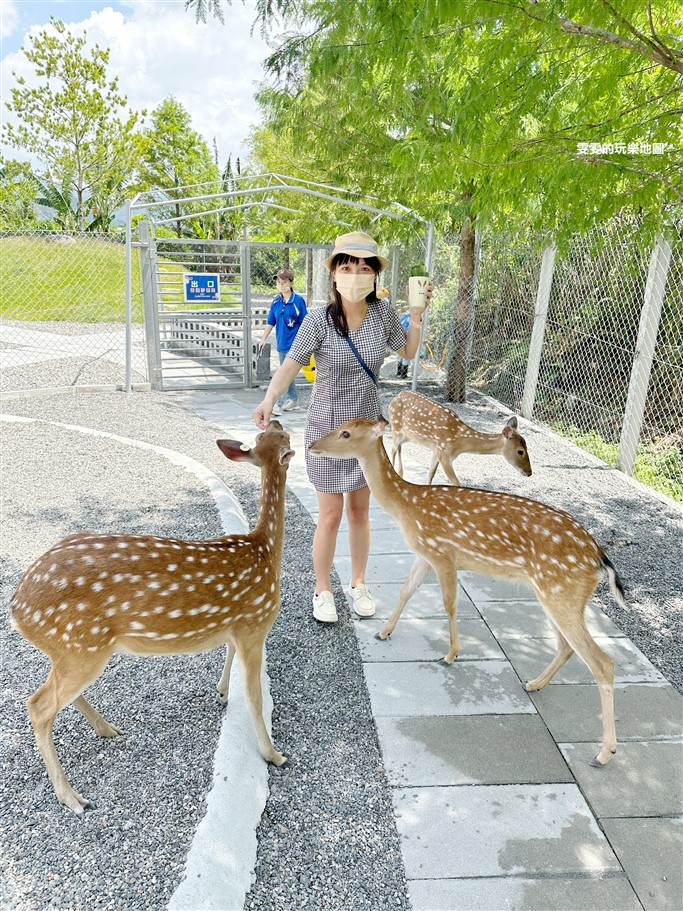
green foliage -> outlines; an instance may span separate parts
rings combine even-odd
[[[13,232],[19,233],[30,230],[36,226],[38,219],[35,206],[35,201],[37,185],[28,163],[14,160],[0,160],[0,232],[6,233]]]
[[[668,443],[661,441],[656,443],[641,442],[638,447],[634,469],[634,477],[654,489],[678,501],[683,503],[683,450],[673,442]],[[548,425],[555,431],[610,465],[616,466],[619,445],[604,440],[596,431],[587,432],[559,421]]]
[[[138,174],[141,188],[158,188],[164,190],[169,199],[168,210],[157,210],[157,217],[171,217],[187,216],[214,208],[217,204],[214,200],[203,203],[183,204],[172,201],[220,191],[219,172],[208,145],[201,135],[192,128],[190,114],[172,95],[162,101],[151,115],[151,125],[137,138]],[[205,216],[179,221],[175,224],[177,236],[191,236],[206,238],[216,236],[216,218]]]
[[[653,232],[683,201],[683,123],[680,116],[683,62],[679,45],[683,16],[674,0],[659,2],[650,22],[641,0],[625,0],[617,9],[605,0],[570,0],[564,4],[465,0],[456,4],[418,0],[366,0],[361,4],[341,4],[332,0],[313,0],[302,4],[280,2],[277,9],[291,29],[268,62],[280,85],[260,92],[267,128],[278,140],[281,161],[297,160],[299,172],[387,199],[398,199],[450,230],[472,214],[480,226],[502,218],[522,228],[553,232],[561,243],[575,232],[624,209],[642,214],[644,232]],[[628,143],[671,143],[664,156],[628,152]],[[614,153],[582,153],[578,143],[623,143],[624,150]]]
[[[45,164],[45,178],[66,198],[73,193],[76,199],[76,216],[79,229],[84,230],[90,196],[97,202],[100,223],[107,221],[126,196],[124,188],[133,164],[131,138],[139,117],[126,109],[127,99],[118,92],[118,79],[108,80],[107,73],[109,51],[95,46],[88,55],[85,50],[86,38],[70,34],[63,22],[52,18],[50,27],[29,39],[29,47],[22,50],[41,81],[32,88],[23,77],[18,77],[6,107],[18,118],[19,124],[8,123],[4,129],[4,139],[8,145],[34,153]]]

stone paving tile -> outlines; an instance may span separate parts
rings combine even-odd
[[[440,586],[435,582],[425,582],[418,590],[406,605],[393,635],[397,634],[406,618],[440,619],[447,625],[447,616],[444,609]],[[397,604],[403,582],[372,582],[371,587],[371,592],[376,601],[377,611],[375,618],[387,621]],[[458,596],[457,615],[458,619],[471,618],[480,619],[480,614],[463,590],[458,588]]]
[[[683,818],[641,819],[643,818],[602,819],[604,830],[618,858],[625,868],[645,911],[680,911],[683,907]]]
[[[370,553],[366,574],[366,580],[369,586],[381,582],[389,582],[404,581],[415,559],[415,554],[407,549],[398,551],[390,555]],[[345,585],[350,578],[351,572],[351,563],[350,556],[340,555],[335,557],[334,563],[341,580]]]
[[[619,863],[589,810],[578,788],[572,784],[534,784],[478,787],[444,787],[395,790],[393,796],[397,827],[402,838],[404,862],[408,879],[581,873],[594,875],[604,872],[621,870]]]
[[[438,661],[446,655],[449,649],[449,627],[445,613],[442,619],[410,619],[402,617],[393,633],[384,641],[378,640],[375,635],[384,627],[384,620],[373,619],[356,625],[356,631],[363,661],[368,662]],[[482,659],[493,659],[504,660],[505,656],[483,620],[479,618],[462,618],[458,624],[460,651],[459,661]]]
[[[657,682],[666,683],[665,678],[661,674],[630,640],[625,638],[595,637],[597,644],[615,660],[615,683]],[[555,644],[553,640],[546,639],[499,636],[498,641],[518,674],[524,681],[535,678],[551,660],[555,653]],[[594,677],[576,653],[555,676],[549,685],[593,683]]]
[[[596,878],[558,878],[552,877],[536,878],[506,877],[466,879],[409,880],[408,885],[413,911],[502,911],[578,911],[642,911],[641,905],[626,876],[617,874]]]
[[[683,698],[670,684],[617,684],[615,688],[615,715],[618,739],[620,743],[630,739],[648,740],[683,737]],[[599,735],[599,725],[596,720],[600,711],[600,699],[596,685],[579,685],[549,686],[542,690],[530,694],[531,699],[557,742],[594,742]]]
[[[481,600],[479,604],[479,610],[496,636],[543,638],[554,638],[554,630],[539,602],[535,600],[521,601],[491,601]],[[585,616],[588,629],[594,636],[623,637],[624,633],[600,610],[595,605],[589,604],[586,610]]]
[[[479,601],[528,601],[533,599],[533,592],[531,588],[521,582],[507,578],[492,577],[466,571],[458,573],[458,580],[475,603]]]
[[[683,814],[683,742],[654,741],[621,743],[606,768],[596,769],[588,764],[597,751],[597,744],[559,744],[579,785],[597,817],[624,817],[671,816]]]
[[[536,714],[533,704],[507,662],[489,660],[485,661],[457,661],[451,666],[432,662],[363,664],[374,716],[431,715]]]
[[[534,715],[517,715],[378,717],[376,723],[389,783],[398,787],[491,784],[574,782],[573,777],[563,757],[540,718]]]

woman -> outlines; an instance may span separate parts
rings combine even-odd
[[[333,252],[323,265],[332,273],[333,287],[332,298],[326,307],[308,312],[286,358],[271,380],[265,397],[252,414],[258,427],[266,429],[275,402],[299,371],[314,355],[316,366],[316,377],[307,418],[305,434],[307,472],[318,496],[319,514],[313,545],[313,557],[316,585],[313,601],[313,616],[327,624],[338,620],[330,583],[336,540],[346,498],[352,570],[349,590],[355,612],[366,618],[375,614],[375,602],[366,585],[365,576],[370,547],[369,490],[357,460],[327,460],[308,452],[309,444],[348,420],[359,417],[375,419],[381,412],[376,380],[385,357],[387,345],[400,356],[410,359],[415,355],[419,342],[423,312],[420,308],[413,309],[406,334],[393,306],[376,295],[378,274],[387,266],[387,260],[378,253],[376,242],[364,232],[353,232],[337,237]]]

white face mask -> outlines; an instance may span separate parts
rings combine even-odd
[[[375,284],[375,275],[367,273],[356,274],[346,273],[336,273],[335,278],[335,282],[337,289],[343,298],[353,303],[357,303],[363,300],[374,290]]]

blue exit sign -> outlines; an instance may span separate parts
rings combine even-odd
[[[185,302],[220,302],[220,278],[218,274],[208,273],[184,273]]]

